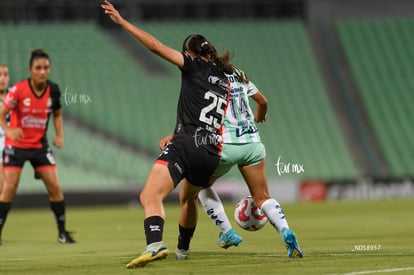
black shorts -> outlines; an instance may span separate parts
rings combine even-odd
[[[9,146],[4,149],[3,154],[3,163],[4,169],[14,169],[21,170],[25,162],[29,161],[34,169],[38,171],[43,169],[54,168],[56,167],[56,162],[51,149],[49,146],[37,149],[23,149]]]
[[[219,156],[210,152],[202,146],[196,145],[196,143],[192,137],[181,137],[179,138],[174,138],[161,153],[156,162],[167,166],[170,174],[174,182],[174,186],[177,186],[181,180],[185,178],[193,185],[203,187],[208,185],[211,176],[218,165],[219,161]]]

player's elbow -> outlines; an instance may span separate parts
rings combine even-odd
[[[260,105],[267,108],[268,105],[268,101],[265,96],[262,95],[260,98],[259,103],[258,101],[259,105]]]
[[[62,112],[61,108],[57,109],[53,111],[53,116],[56,117],[62,116]]]
[[[259,91],[254,95],[253,94],[253,98],[256,103],[261,106],[266,107],[267,107],[268,102],[265,96]]]

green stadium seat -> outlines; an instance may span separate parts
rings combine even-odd
[[[180,49],[184,38],[191,33],[201,33],[214,43],[219,52],[228,49],[234,54],[233,63],[245,70],[269,100],[269,121],[259,127],[263,141],[267,149],[267,169],[269,177],[275,179],[287,177],[299,179],[319,178],[328,179],[354,178],[359,174],[328,99],[304,25],[298,20],[279,21],[275,20],[253,21],[230,21],[205,22],[201,21],[187,22],[140,22],[141,27],[159,37],[167,45]],[[90,23],[65,24],[1,25],[0,29],[4,40],[12,43],[0,43],[0,59],[9,65],[14,82],[27,76],[27,65],[30,49],[41,47],[51,54],[52,62],[52,79],[60,85],[62,92],[66,89],[71,94],[87,94],[93,101],[88,104],[74,104],[64,105],[64,112],[135,145],[156,158],[158,151],[157,144],[159,139],[173,131],[180,84],[179,71],[173,66],[148,53],[148,58],[166,69],[161,73],[148,73],[145,67],[133,59],[101,29]],[[106,154],[99,154],[100,148],[112,146],[107,143],[99,147],[86,146],[95,143],[95,136],[92,143],[87,137],[81,137],[85,146],[67,144],[68,149],[77,146],[91,157],[83,162],[90,164],[91,159],[100,158],[89,166],[96,171],[120,169],[112,174],[119,176],[136,174],[139,166],[134,166],[129,174],[115,160],[117,151],[110,151]],[[274,165],[280,155],[285,162],[303,164],[306,173],[279,176]],[[73,160],[78,152],[67,152],[67,158]],[[234,177],[237,172],[233,171],[229,176]]]
[[[413,76],[414,68],[414,50],[412,46],[414,42],[414,18],[379,18],[377,19],[353,20],[343,20],[337,23],[337,29],[354,77],[366,111],[387,163],[390,168],[390,176],[397,177],[412,176],[414,159],[414,125],[412,121],[414,116],[413,106],[414,100],[412,93],[414,86]]]
[[[289,174],[288,177],[299,178],[355,178],[359,172],[355,166],[335,117],[334,112],[329,102],[304,26],[299,20],[281,21],[192,22],[178,23],[139,23],[143,28],[162,38],[164,43],[180,48],[183,39],[190,33],[200,33],[206,36],[221,51],[227,49],[235,53],[233,62],[246,71],[251,78],[264,93],[269,100],[269,120],[263,125],[259,125],[263,142],[267,148],[267,168],[269,177],[278,178],[274,164],[280,155],[287,162],[303,163],[306,173],[299,175]],[[238,172],[233,172],[228,176],[233,177]]]

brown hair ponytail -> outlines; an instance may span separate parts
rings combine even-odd
[[[213,62],[227,74],[232,74],[234,71],[232,64],[230,62],[231,56],[229,51],[226,51],[223,56],[219,56],[216,49],[204,36],[196,34],[197,35],[191,35],[186,38],[183,43],[183,51],[191,51],[197,55],[204,57]]]
[[[229,51],[227,51],[221,56],[219,56],[215,48],[215,47],[210,44],[206,46],[202,47],[202,51],[201,51],[200,55],[205,57],[213,62],[219,67],[226,73],[231,75],[234,71],[233,65],[230,62],[231,56]]]

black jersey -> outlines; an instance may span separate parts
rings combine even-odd
[[[211,62],[207,62],[199,58],[192,58],[184,54],[184,65],[182,69],[182,85],[177,110],[177,119],[175,133],[178,136],[185,136],[193,138],[197,146],[205,146],[210,151],[217,153],[221,147],[221,130],[224,119],[229,97],[229,84],[224,72]]]

